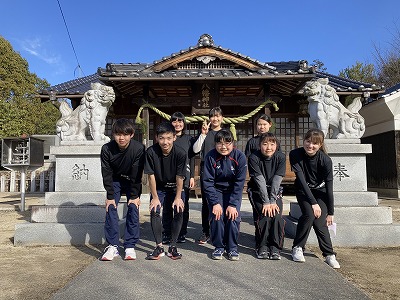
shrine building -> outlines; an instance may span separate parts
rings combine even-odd
[[[134,138],[145,141],[147,145],[154,143],[155,127],[165,119],[152,108],[155,108],[167,115],[180,110],[185,116],[206,115],[210,109],[219,105],[222,109],[225,117],[235,118],[248,115],[245,119],[235,124],[237,138],[236,147],[243,151],[247,141],[256,134],[255,121],[260,114],[265,113],[271,116],[274,123],[272,131],[280,141],[282,151],[286,153],[302,144],[302,139],[306,131],[312,127],[307,110],[307,97],[303,95],[303,88],[306,82],[320,78],[328,78],[330,86],[334,88],[343,104],[347,96],[361,97],[363,102],[371,101],[384,91],[382,87],[355,81],[318,71],[315,66],[310,66],[306,60],[278,62],[263,62],[222,46],[217,46],[210,34],[204,34],[198,39],[197,44],[157,59],[152,63],[108,63],[105,68],[99,67],[95,74],[58,84],[42,91],[39,96],[42,101],[55,101],[60,98],[69,99],[74,109],[78,106],[83,95],[89,89],[91,83],[98,82],[113,87],[116,97],[107,117],[106,135],[111,135],[111,125],[115,119],[123,117],[135,120],[139,110],[143,109],[141,115],[146,121],[146,126],[141,126]],[[193,136],[197,135],[202,123],[191,123],[186,125],[187,133]],[[256,108],[260,109],[254,114]],[[223,126],[229,127],[229,123]]]

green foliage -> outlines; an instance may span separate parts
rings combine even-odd
[[[375,75],[375,69],[373,64],[365,64],[357,61],[355,64],[350,67],[344,69],[339,72],[339,76],[342,77],[349,79],[367,83],[377,83],[377,79]]]
[[[29,72],[27,61],[14,51],[10,43],[0,35],[0,138],[21,136],[23,134],[31,135],[32,134],[55,134],[55,124],[60,115],[59,111],[50,103],[41,103],[39,99],[35,96],[38,91],[50,86],[46,80],[38,78],[36,74]]]

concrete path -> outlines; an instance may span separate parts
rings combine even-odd
[[[296,263],[291,260],[290,249],[293,241],[286,238],[281,261],[259,260],[254,255],[254,227],[252,223],[250,206],[244,201],[244,209],[239,242],[240,260],[234,263],[225,258],[220,261],[211,260],[212,244],[199,245],[194,242],[201,232],[200,199],[191,199],[191,215],[189,223],[187,243],[179,244],[179,250],[183,255],[183,259],[175,261],[165,256],[158,261],[149,261],[144,258],[153,250],[155,245],[147,213],[142,211],[141,239],[136,248],[137,261],[123,261],[123,249],[120,256],[109,262],[96,261],[84,270],[62,289],[52,296],[53,300],[88,299],[175,299],[288,299],[369,299],[366,295],[312,253],[305,253],[306,263]],[[19,193],[0,193],[0,210],[18,209],[20,202]],[[26,196],[26,209],[30,209],[32,205],[44,205],[44,194],[31,194]],[[148,206],[143,203],[143,208]]]
[[[363,292],[352,285],[338,273],[314,255],[306,252],[306,263],[296,263],[291,260],[290,251],[292,240],[286,239],[281,261],[259,260],[254,256],[254,228],[250,217],[245,217],[241,224],[240,245],[240,261],[232,262],[225,258],[221,261],[213,261],[210,255],[213,249],[211,245],[197,245],[195,240],[201,232],[200,219],[195,211],[189,222],[189,236],[186,244],[179,244],[179,249],[183,256],[181,260],[175,261],[165,256],[158,261],[149,261],[145,259],[146,255],[153,250],[155,245],[149,222],[145,221],[141,226],[141,239],[136,248],[137,256],[137,261],[124,261],[121,255],[110,262],[96,261],[75,278],[63,289],[56,293],[52,299],[58,300],[83,299],[212,299],[347,299],[369,299]]]

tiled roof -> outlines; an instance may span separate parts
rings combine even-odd
[[[385,88],[377,86],[375,84],[371,84],[357,81],[348,79],[338,76],[323,72],[317,71],[316,70],[316,74],[318,78],[328,78],[329,80],[329,84],[338,92],[364,91],[381,91]]]
[[[42,98],[47,98],[48,92],[52,90],[56,92],[58,96],[64,95],[66,97],[74,95],[81,95],[85,92],[90,89],[91,83],[102,82],[98,73],[72,80],[53,86],[42,91],[40,96],[45,96]],[[359,91],[360,88],[376,90],[379,88],[369,84],[350,80],[327,73],[316,71],[316,78],[329,78],[329,84],[338,92],[343,91],[341,92]],[[235,71],[229,71],[230,76],[252,76],[242,71],[237,71],[233,73]],[[288,68],[284,67],[289,62],[283,63],[269,63],[270,65],[282,70]],[[170,76],[174,76],[178,77],[177,72],[165,72],[164,77]],[[215,77],[225,76],[220,71],[215,73]],[[135,65],[133,64],[121,64],[121,68],[127,68],[128,65]],[[388,89],[385,93],[380,96],[381,97],[391,93]],[[400,90],[400,86],[397,84],[397,90],[394,86],[394,91]],[[211,76],[209,72],[207,70],[207,76]],[[184,74],[185,78],[188,75]],[[195,75],[199,77],[199,74]]]
[[[393,86],[385,90],[385,92],[381,94],[378,98],[378,99],[381,98],[387,97],[396,93],[400,92],[400,83],[398,84]]]
[[[385,90],[383,93],[379,94],[379,95],[376,99],[372,98],[368,98],[368,99],[365,103],[364,101],[364,106],[376,101],[380,101],[380,100],[395,94],[398,93],[399,93],[400,96],[400,83],[398,84],[393,86]]]
[[[52,86],[44,90],[42,90],[40,96],[45,96],[41,98],[48,98],[49,92],[54,91],[60,98],[61,94],[67,98],[74,95],[81,97],[86,91],[91,89],[91,83],[100,82],[99,77],[97,73],[91,75],[75,79],[62,83]]]
[[[126,81],[136,82],[141,81],[161,81],[174,79],[195,80],[201,80],[207,78],[216,80],[231,79],[281,79],[288,80],[286,85],[290,85],[293,90],[306,80],[310,80],[315,77],[318,78],[328,78],[330,85],[338,92],[345,93],[368,91],[378,93],[382,88],[367,83],[363,83],[343,78],[330,74],[318,71],[313,67],[309,67],[307,61],[303,60],[298,61],[278,62],[272,62],[264,63],[249,57],[242,54],[220,46],[214,46],[214,41],[210,35],[204,34],[199,39],[197,45],[184,49],[155,61],[151,64],[141,63],[119,63],[121,64],[108,63],[105,68],[98,68],[97,73],[53,86],[45,90],[39,95],[43,100],[50,98],[49,94],[52,91],[56,93],[57,97],[64,97],[69,98],[83,95],[84,92],[90,89],[90,84],[94,82],[108,83],[118,81],[118,85],[122,84]],[[193,53],[197,54],[205,52],[218,54],[233,61],[238,61],[251,66],[253,70],[240,65],[234,68],[184,68],[178,69],[170,66],[183,61],[185,57],[189,62],[193,57]],[[212,57],[212,54],[208,56],[205,54],[204,58]],[[290,79],[293,83],[288,83]]]

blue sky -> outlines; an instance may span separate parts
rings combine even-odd
[[[149,63],[196,44],[201,34],[207,33],[213,36],[215,44],[241,53],[264,62],[298,60],[305,59],[311,62],[317,58],[324,63],[328,73],[335,74],[358,61],[372,64],[374,44],[385,50],[392,38],[396,28],[400,31],[400,0],[373,1],[369,0],[303,1],[270,1],[266,0],[246,1],[242,0],[216,1],[180,1],[176,0],[144,1],[122,0],[118,1],[90,0],[59,0],[77,56],[73,51],[57,0],[24,1],[1,1],[0,35],[11,43],[15,51],[19,52],[29,63],[30,71],[47,80],[53,85],[96,72],[98,67],[105,67],[108,62],[118,63],[141,62]],[[81,67],[79,71],[77,59]]]

